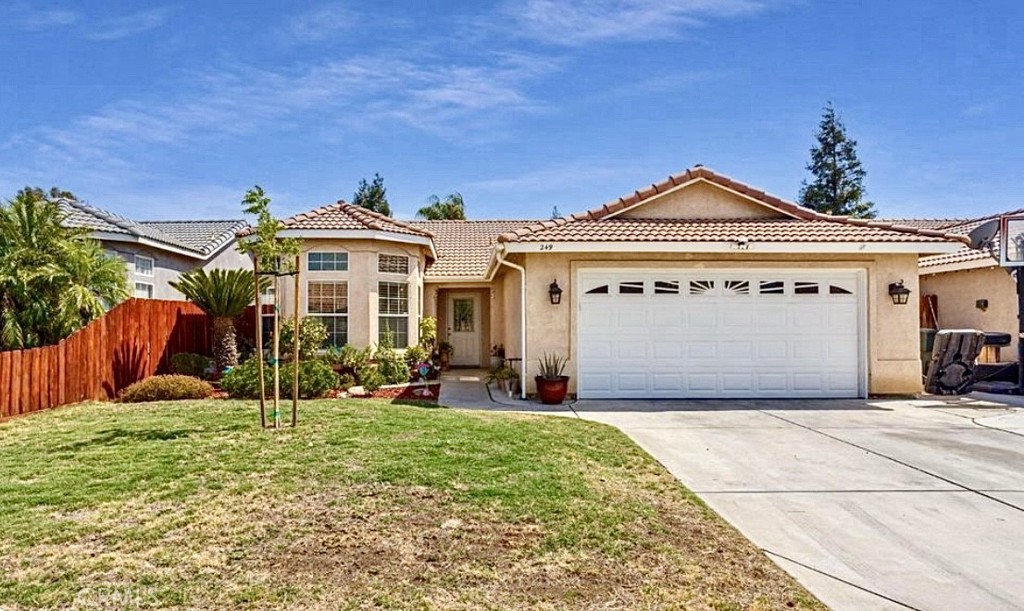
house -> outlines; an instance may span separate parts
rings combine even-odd
[[[424,316],[437,316],[439,337],[454,344],[454,365],[486,366],[489,345],[504,344],[508,358],[523,359],[525,391],[533,392],[538,359],[547,352],[567,356],[570,391],[586,398],[859,397],[921,391],[917,307],[895,304],[891,286],[918,292],[918,257],[956,253],[965,244],[962,238],[944,231],[819,214],[699,166],[587,212],[555,220],[402,222],[340,202],[283,220],[281,236],[302,239],[299,314],[324,318],[334,343],[370,344],[390,330],[401,347],[417,341],[417,321]],[[286,315],[294,298],[288,281],[281,288]]]
[[[975,249],[964,246],[952,253],[936,254],[922,257],[919,263],[921,293],[925,298],[921,305],[925,310],[922,317],[938,328],[955,329],[977,329],[989,332],[1006,333],[1015,338],[1018,332],[1016,283],[1009,269],[1000,267],[998,247]],[[961,219],[915,219],[908,222],[953,234],[966,236],[973,230],[990,221],[997,220],[1002,216],[1024,214],[1024,209],[969,220]],[[994,244],[1000,243],[998,233]],[[987,360],[997,360],[988,355]]]
[[[124,259],[128,268],[130,285],[136,298],[183,300],[185,296],[169,285],[184,273],[198,268],[211,269],[251,268],[250,259],[236,250],[236,233],[248,225],[245,220],[135,221],[79,201],[60,199],[58,203],[66,215],[64,222],[66,226],[90,229],[90,236],[101,242],[107,251]]]

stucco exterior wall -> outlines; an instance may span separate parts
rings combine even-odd
[[[525,380],[530,393],[535,391],[533,377],[537,371],[537,359],[545,352],[557,353],[569,357],[567,370],[573,378],[570,382],[570,392],[574,392],[577,373],[575,314],[578,310],[575,289],[576,272],[585,268],[659,267],[726,268],[835,268],[863,270],[867,279],[866,294],[868,392],[874,394],[909,394],[921,391],[918,321],[918,310],[911,305],[894,306],[887,292],[888,284],[902,279],[914,295],[920,294],[917,279],[917,256],[912,254],[867,256],[837,255],[725,255],[617,253],[613,254],[561,253],[532,253],[525,256],[527,272],[528,350]],[[564,291],[561,305],[555,307],[548,302],[547,287],[554,277]],[[506,322],[512,317],[506,311]]]
[[[698,182],[686,187],[659,197],[620,214],[621,218],[645,218],[732,219],[781,217],[785,215],[763,205],[747,200],[720,187],[703,182]]]
[[[130,242],[110,241],[100,241],[105,249],[117,253],[125,262],[128,271],[129,289],[134,293],[135,282],[142,282],[154,285],[153,298],[168,300],[185,300],[184,296],[178,291],[170,286],[170,282],[177,281],[183,273],[199,268],[210,269],[251,269],[251,263],[247,256],[237,251],[234,242],[225,246],[211,258],[205,261],[145,245]],[[154,276],[144,276],[135,273],[135,256],[151,257],[154,261]]]
[[[348,285],[348,342],[358,347],[377,344],[379,330],[378,311],[378,281],[405,282],[409,283],[409,345],[418,343],[418,325],[423,285],[424,256],[419,246],[394,242],[375,240],[354,240],[308,239],[303,242],[300,257],[300,270],[299,315],[304,316],[308,314],[308,282],[313,281],[345,281]],[[348,271],[308,271],[308,252],[348,252]],[[409,256],[409,274],[378,273],[378,257],[380,253]],[[293,316],[294,308],[294,279],[290,277],[281,277],[278,282],[282,316]]]
[[[1015,281],[1007,271],[999,267],[989,267],[976,269],[925,275],[920,277],[921,293],[927,295],[936,295],[939,326],[946,329],[978,329],[984,331],[1008,333],[1015,337],[1017,333],[1017,301]],[[980,299],[987,299],[989,303],[986,310],[977,309],[976,301]]]

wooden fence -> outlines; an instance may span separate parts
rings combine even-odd
[[[110,400],[124,387],[149,376],[167,371],[171,356],[183,351],[209,355],[211,347],[211,322],[199,308],[188,302],[130,299],[56,345],[20,351],[0,352],[0,418],[18,415],[87,400]]]

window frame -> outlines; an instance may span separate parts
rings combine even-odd
[[[398,349],[406,349],[409,345],[409,320],[411,311],[410,294],[411,289],[409,281],[394,281],[382,280],[377,282],[377,300],[378,346],[383,339],[385,330],[391,330],[394,347]],[[404,312],[394,313],[390,312],[390,307],[384,308],[385,300],[396,301],[400,306],[404,300]],[[384,286],[396,287],[404,290],[404,295],[393,296],[390,292],[385,296]],[[396,325],[385,324],[393,320],[399,320],[404,321],[405,329],[396,328]]]
[[[317,280],[307,280],[305,290],[305,307],[306,315],[320,319],[328,327],[329,333],[322,347],[334,346],[339,347],[343,346],[349,342],[349,318],[350,314],[349,291],[349,280]],[[311,310],[312,301],[310,292],[314,285],[331,285],[344,287],[344,303],[343,312],[320,312]],[[339,320],[343,322],[343,332],[338,334],[337,329],[328,324],[327,319],[331,320],[335,326]],[[338,297],[336,288],[335,293],[332,297],[334,310],[339,307],[336,303]],[[337,343],[338,335],[345,341]]]
[[[322,273],[341,272],[346,273],[350,271],[350,253],[346,250],[314,250],[306,252],[305,264],[306,262],[306,271],[312,273]],[[334,255],[334,260],[333,264],[335,267],[329,268],[323,268],[323,261],[318,262],[320,269],[314,269],[312,259],[314,255],[321,257],[325,255]],[[338,255],[344,255],[344,268],[337,268],[338,263]]]
[[[150,256],[135,254],[133,257],[133,270],[135,275],[145,278],[153,278],[155,275],[155,258]],[[141,259],[149,262],[149,272],[147,273],[139,270],[139,263]]]
[[[377,253],[377,272],[380,274],[391,274],[404,276],[408,276],[412,268],[409,255],[405,254],[383,253]],[[382,269],[382,264],[386,257],[404,260],[404,270],[394,271]]]
[[[154,299],[155,288],[154,283],[150,282],[134,281],[133,298],[144,299]],[[148,295],[144,296],[138,296],[139,286],[148,287]]]

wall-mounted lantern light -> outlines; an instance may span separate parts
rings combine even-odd
[[[556,305],[560,304],[561,298],[563,291],[557,283],[557,279],[550,284],[549,289],[549,295],[550,301],[552,305]]]
[[[905,305],[908,303],[911,290],[905,287],[903,280],[889,284],[888,292],[894,305]]]

